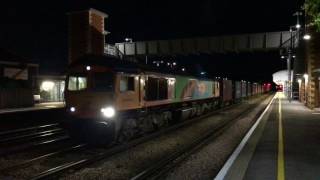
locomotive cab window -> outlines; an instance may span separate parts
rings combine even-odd
[[[93,74],[93,77],[94,85],[93,89],[97,91],[112,91],[113,89],[113,85],[114,81],[113,77],[114,77],[112,73],[104,72],[97,72]]]
[[[87,79],[86,77],[76,76],[69,76],[68,81],[68,90],[72,91],[76,91],[83,90],[87,88]]]
[[[122,76],[120,79],[120,92],[133,91],[134,91],[134,77],[126,76]]]

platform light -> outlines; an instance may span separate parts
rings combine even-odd
[[[169,85],[174,85],[176,81],[175,78],[169,78]]]
[[[308,74],[304,74],[303,76],[307,81],[308,77]]]
[[[291,57],[296,58],[296,56],[294,55]]]
[[[89,71],[91,70],[91,66],[86,66],[86,70]]]
[[[299,29],[301,28],[301,25],[300,24],[296,24],[296,28]]]
[[[50,81],[44,81],[43,83],[42,81],[41,88],[42,89],[45,91],[49,91],[52,90],[55,84],[54,82]]]
[[[183,73],[185,70],[185,68],[182,68]]]
[[[176,66],[178,64],[175,62],[173,62],[173,66]]]
[[[105,107],[107,108],[102,108],[101,111],[105,117],[110,118],[114,117],[115,113],[115,109],[112,107]]]
[[[301,84],[302,80],[300,78],[296,81],[300,84]]]
[[[311,36],[309,34],[305,34],[303,37],[304,40],[310,40],[311,38]]]
[[[199,74],[204,75],[206,74],[206,72],[202,72]]]
[[[75,112],[76,110],[76,108],[74,107],[70,107],[70,112]]]
[[[281,56],[281,59],[285,59],[285,56]]]

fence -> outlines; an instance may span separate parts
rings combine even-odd
[[[33,106],[34,102],[33,100],[33,96],[32,89],[14,88],[0,88],[0,109],[9,108],[25,107],[29,106]]]

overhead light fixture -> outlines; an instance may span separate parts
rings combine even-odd
[[[133,41],[133,39],[131,38],[125,38],[125,41],[128,42],[132,43]]]
[[[281,59],[285,59],[285,56],[281,56]]]
[[[91,66],[86,66],[86,70],[89,71],[91,70]]]
[[[45,91],[49,91],[52,90],[55,85],[56,84],[52,81],[44,81],[43,83],[42,81],[41,88],[42,89]]]
[[[309,34],[305,34],[303,37],[304,40],[310,40],[311,38],[311,36]]]

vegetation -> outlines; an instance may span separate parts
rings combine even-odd
[[[304,8],[306,13],[311,19],[310,25],[311,25],[315,26],[318,32],[320,32],[320,0],[306,0],[304,6]]]

